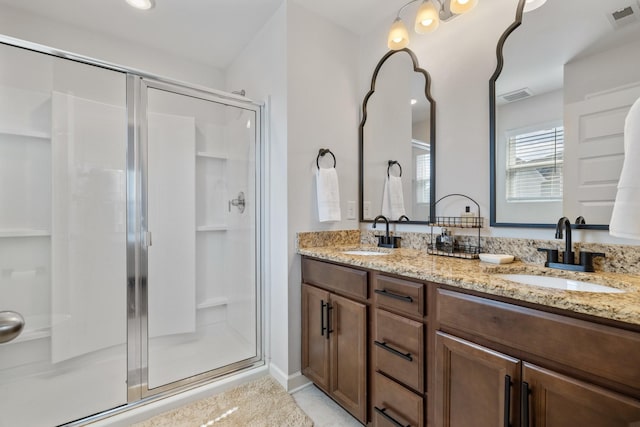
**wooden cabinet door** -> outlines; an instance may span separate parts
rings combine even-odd
[[[336,401],[362,422],[366,423],[367,398],[366,393],[367,387],[366,364],[367,326],[367,309],[365,305],[331,294],[330,322],[329,326],[331,337],[331,378],[330,393]]]
[[[327,304],[329,304],[330,296],[329,292],[304,284],[302,286],[302,372],[306,376],[318,386],[328,392],[330,389],[329,385],[330,377],[329,337],[326,328],[328,322],[327,315]]]
[[[489,349],[441,332],[436,332],[436,353],[435,427],[497,427],[517,425],[518,415],[518,386],[520,382],[520,361]]]
[[[523,385],[529,389],[529,396],[523,403],[523,417],[522,427],[562,427],[569,426],[592,427],[633,427],[640,426],[640,401],[632,399],[574,379],[524,362],[522,378]]]

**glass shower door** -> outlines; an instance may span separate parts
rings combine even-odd
[[[0,220],[0,311],[18,312],[24,319],[24,327],[14,340],[0,342],[0,426],[50,426],[71,422],[127,403],[126,361],[126,135],[125,76],[121,73],[6,45],[0,45]]]
[[[154,394],[183,383],[218,375],[247,366],[261,359],[259,320],[258,217],[257,160],[259,153],[259,110],[199,92],[182,90],[173,86],[144,80],[142,95],[146,102],[146,166],[146,203],[143,203],[146,262],[147,328],[142,334],[146,347],[147,394]]]

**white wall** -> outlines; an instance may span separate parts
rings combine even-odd
[[[357,75],[357,37],[351,33],[306,10],[289,0],[287,22],[288,26],[287,49],[288,163],[288,234],[289,310],[289,374],[299,371],[301,362],[300,349],[301,312],[300,299],[300,256],[295,253],[295,235],[298,231],[353,229],[359,228],[357,220],[346,220],[347,201],[358,201],[358,149],[359,97],[356,91]],[[333,223],[319,223],[315,198],[315,181],[316,157],[320,148],[330,148],[337,160],[337,169],[340,185],[342,221]]]
[[[571,103],[584,100],[586,95],[607,91],[627,85],[634,84],[640,84],[640,76],[637,72],[640,68],[640,41],[634,41],[621,46],[568,62],[564,69],[564,79],[565,103]]]
[[[289,250],[287,198],[287,181],[288,177],[287,164],[288,153],[287,140],[287,87],[288,71],[286,66],[287,54],[286,48],[287,28],[287,4],[283,4],[252,41],[227,69],[227,83],[229,88],[245,89],[247,96],[255,100],[263,100],[268,103],[268,134],[265,142],[268,144],[267,177],[269,191],[267,196],[267,232],[265,246],[266,279],[266,303],[269,308],[267,356],[271,360],[272,371],[279,381],[286,384],[289,373],[288,313],[284,308],[289,305],[288,286],[288,256]]]
[[[220,88],[224,87],[223,73],[219,70],[206,65],[165,53],[165,52],[127,41],[55,21],[2,5],[0,9],[0,34],[28,41],[112,63],[180,81],[188,82],[213,88]]]
[[[359,98],[355,90],[357,81],[357,39],[354,35],[288,0],[227,70],[227,84],[229,88],[244,88],[253,100],[270,98],[269,167],[269,218],[270,233],[267,244],[270,327],[269,354],[272,374],[289,389],[307,381],[299,375],[301,358],[300,257],[296,254],[295,237],[298,231],[352,229],[359,227],[357,220],[346,220],[347,201],[357,201],[358,181],[358,162],[357,135]],[[333,223],[318,222],[315,187],[316,157],[320,148],[330,148],[336,157],[340,188],[342,221]]]

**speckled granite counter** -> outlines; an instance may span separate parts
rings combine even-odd
[[[344,235],[339,244],[328,246],[299,246],[298,253],[315,258],[399,275],[416,279],[435,282],[484,293],[604,318],[640,326],[640,277],[635,275],[605,272],[581,273],[552,269],[517,261],[510,264],[497,265],[485,263],[478,260],[465,260],[429,255],[422,250],[401,248],[397,249],[385,249],[360,244],[354,235]],[[624,290],[624,293],[608,294],[558,290],[519,284],[495,276],[502,273],[534,274],[568,278],[597,283]],[[350,250],[365,250],[387,252],[387,256],[349,255],[342,252]]]

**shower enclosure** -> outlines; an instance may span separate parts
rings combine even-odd
[[[261,272],[261,221],[262,107],[241,97],[194,88],[95,61],[15,41],[0,40],[0,71],[0,312],[12,311],[24,319],[22,331],[11,341],[0,324],[0,427],[21,425],[40,426],[80,423],[203,383],[229,373],[263,364]]]

